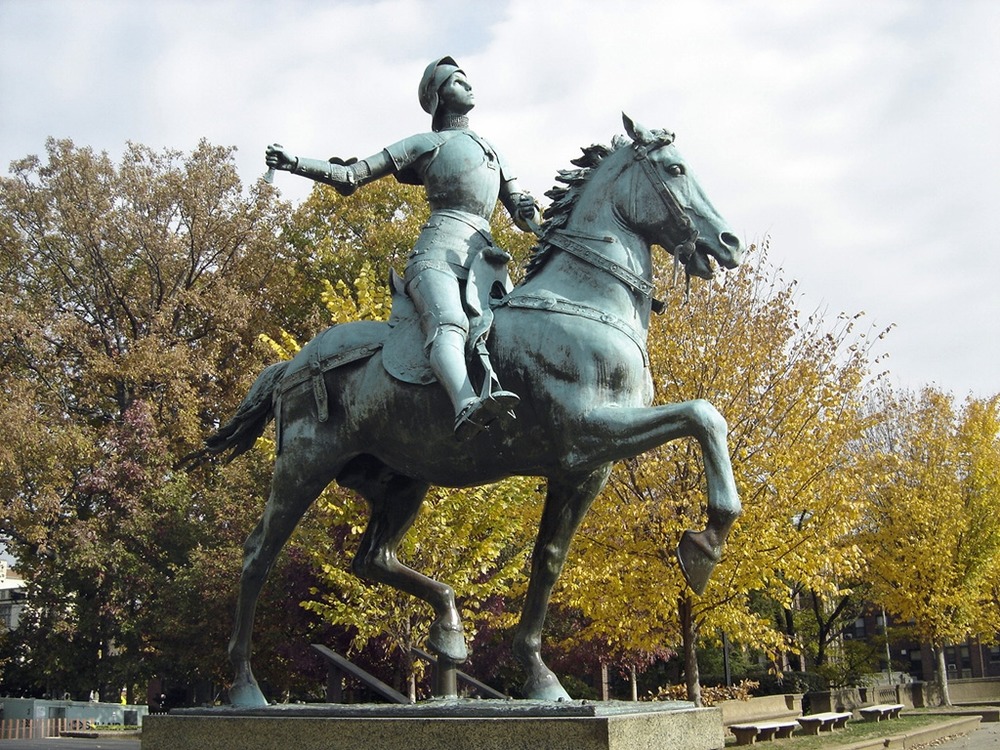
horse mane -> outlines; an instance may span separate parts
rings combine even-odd
[[[553,201],[545,211],[540,242],[533,247],[528,261],[525,266],[525,280],[530,279],[548,260],[552,245],[545,240],[553,232],[565,226],[584,188],[597,168],[605,158],[632,141],[620,136],[613,139],[611,147],[601,144],[595,144],[581,149],[583,155],[570,161],[577,169],[559,171],[555,179],[563,185],[556,185],[544,194]]]

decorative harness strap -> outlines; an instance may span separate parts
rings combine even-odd
[[[552,232],[550,237],[546,238],[550,244],[571,254],[591,265],[615,277],[634,291],[647,298],[651,298],[654,287],[652,283],[642,278],[628,269],[612,261],[571,236],[566,230]],[[582,235],[576,235],[588,239],[611,244],[616,241],[611,237],[589,237]]]
[[[506,296],[498,303],[498,307],[505,306],[513,308],[546,311],[571,315],[603,323],[612,327],[629,337],[642,353],[644,366],[649,368],[649,357],[643,336],[626,322],[617,317],[593,307],[567,300],[552,297],[521,294],[516,293]]]
[[[291,390],[306,383],[311,383],[317,407],[318,422],[326,422],[329,416],[328,399],[324,377],[326,372],[349,363],[370,357],[382,348],[384,342],[378,341],[358,345],[343,351],[328,353],[321,356],[321,350],[317,345],[311,350],[307,365],[285,376],[275,391],[275,401]]]
[[[651,301],[651,308],[654,313],[662,313],[666,304],[653,296],[654,285],[650,282],[572,237],[567,230],[561,229],[550,233],[544,240],[554,247],[569,253],[588,264],[613,276],[635,292]],[[606,243],[615,243],[614,238],[608,236],[596,237],[576,235],[588,239]],[[537,235],[541,236],[540,228],[529,225]]]

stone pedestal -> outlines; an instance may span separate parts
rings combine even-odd
[[[528,701],[436,701],[406,706],[382,705],[295,705],[250,709],[218,708],[177,710],[144,718],[141,750],[368,750],[610,750],[717,750],[725,745],[720,709],[697,709],[687,702],[654,703],[602,702],[537,703]]]

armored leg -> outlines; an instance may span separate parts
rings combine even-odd
[[[408,291],[419,314],[432,369],[451,399],[456,414],[455,431],[460,440],[472,437],[499,416],[510,410],[519,400],[515,394],[504,392],[489,393],[489,377],[483,395],[477,395],[469,377],[466,350],[468,335],[468,321],[461,300],[460,282],[452,274],[430,267],[420,273],[408,283]]]

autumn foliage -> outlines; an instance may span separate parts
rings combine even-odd
[[[320,187],[294,211],[266,184],[241,185],[229,150],[202,143],[189,154],[131,145],[119,160],[52,139],[43,156],[17,161],[0,181],[0,535],[29,581],[29,606],[16,633],[0,634],[0,679],[22,692],[81,695],[94,688],[135,690],[155,675],[211,687],[204,699],[216,699],[228,676],[225,653],[244,538],[259,516],[268,490],[270,457],[268,441],[230,465],[205,460],[201,440],[232,411],[260,370],[333,322],[388,316],[387,272],[400,268],[427,213],[420,191],[382,179],[347,199]],[[852,598],[869,597],[935,647],[970,636],[996,639],[1000,567],[1000,458],[998,397],[957,401],[943,391],[895,392],[882,374],[886,332],[869,328],[861,316],[802,310],[796,285],[770,264],[765,241],[740,269],[686,289],[672,282],[672,260],[657,247],[658,287],[669,308],[651,321],[648,344],[658,403],[707,398],[727,418],[733,465],[744,509],[705,596],[686,591],[673,552],[682,531],[704,525],[705,481],[696,442],[676,442],[619,465],[578,535],[555,597],[550,630],[557,661],[588,681],[603,660],[645,669],[675,651],[686,655],[687,695],[697,698],[696,647],[726,638],[781,669],[790,654],[836,659],[837,615]],[[272,698],[318,696],[323,675],[305,655],[310,638],[328,639],[354,653],[377,651],[401,688],[415,669],[409,651],[426,636],[430,608],[398,592],[361,583],[347,571],[366,517],[359,500],[334,487],[317,502],[272,574],[256,629],[258,675]],[[538,482],[529,478],[461,492],[434,490],[399,554],[408,564],[455,587],[473,644],[473,668],[515,622],[541,503]],[[531,240],[498,218],[494,236],[520,261]],[[803,597],[813,603],[823,634],[795,627]]]

